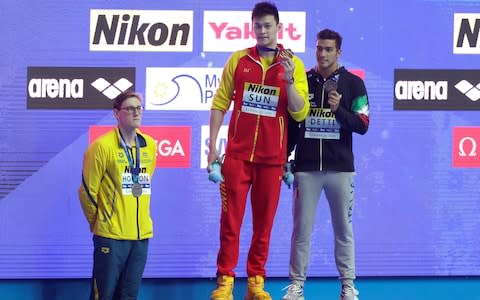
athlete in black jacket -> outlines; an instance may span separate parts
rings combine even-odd
[[[316,51],[317,65],[307,73],[309,88],[310,111],[308,117],[301,124],[289,119],[288,146],[288,155],[296,146],[294,169],[295,174],[294,185],[294,225],[291,244],[290,269],[291,283],[283,300],[303,300],[303,290],[309,258],[311,237],[316,213],[316,209],[322,190],[325,192],[330,209],[335,238],[335,260],[342,285],[340,300],[358,300],[358,292],[354,286],[355,273],[354,242],[351,218],[354,200],[354,160],[352,148],[352,133],[366,134],[369,124],[369,104],[366,89],[362,80],[339,65],[338,58],[341,53],[341,36],[336,32],[327,29],[317,33]]]
[[[307,72],[309,87],[309,96],[311,109],[307,118],[304,122],[300,123],[289,121],[288,149],[290,154],[296,144],[295,171],[333,170],[335,171],[354,172],[354,165],[352,147],[352,131],[361,134],[366,134],[369,125],[367,93],[362,79],[346,70],[344,67],[339,67],[325,79],[313,68]],[[332,112],[328,99],[328,94],[327,90],[332,81],[337,84],[336,92],[341,95],[341,100],[336,111]]]

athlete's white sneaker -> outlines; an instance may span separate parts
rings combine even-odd
[[[359,300],[358,296],[359,294],[358,290],[356,290],[353,286],[347,285],[343,285],[339,300]]]
[[[283,296],[282,300],[304,300],[303,289],[303,287],[297,283],[293,283],[282,289],[283,290],[287,290],[286,294]]]

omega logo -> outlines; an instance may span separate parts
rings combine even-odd
[[[459,142],[459,156],[464,157],[466,156],[473,157],[477,156],[476,150],[477,146],[477,143],[475,139],[471,137],[463,137]],[[466,154],[465,150],[468,150]]]

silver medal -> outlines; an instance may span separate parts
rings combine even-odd
[[[138,197],[142,195],[142,185],[138,183],[134,183],[131,188],[132,195],[135,197]]]
[[[325,89],[327,93],[331,93],[329,92],[333,91],[337,89],[337,82],[335,80],[331,79],[327,80],[324,84]]]

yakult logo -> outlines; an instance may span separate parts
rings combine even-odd
[[[453,156],[452,163],[453,167],[460,168],[480,168],[480,154],[478,151],[480,144],[480,127],[457,127],[453,129]]]
[[[203,42],[203,51],[210,52],[230,52],[255,45],[256,41],[251,22],[251,11],[204,11],[204,22],[203,27],[204,31]],[[278,34],[278,42],[295,52],[305,52],[306,12],[279,12],[280,23],[282,24],[282,29]]]
[[[191,159],[190,149],[191,141],[191,127],[187,126],[142,126],[140,129],[141,132],[147,134],[153,138],[157,145],[157,157],[156,166],[163,168],[189,168]],[[89,142],[91,143],[97,138],[115,127],[113,126],[90,126],[89,131]]]

